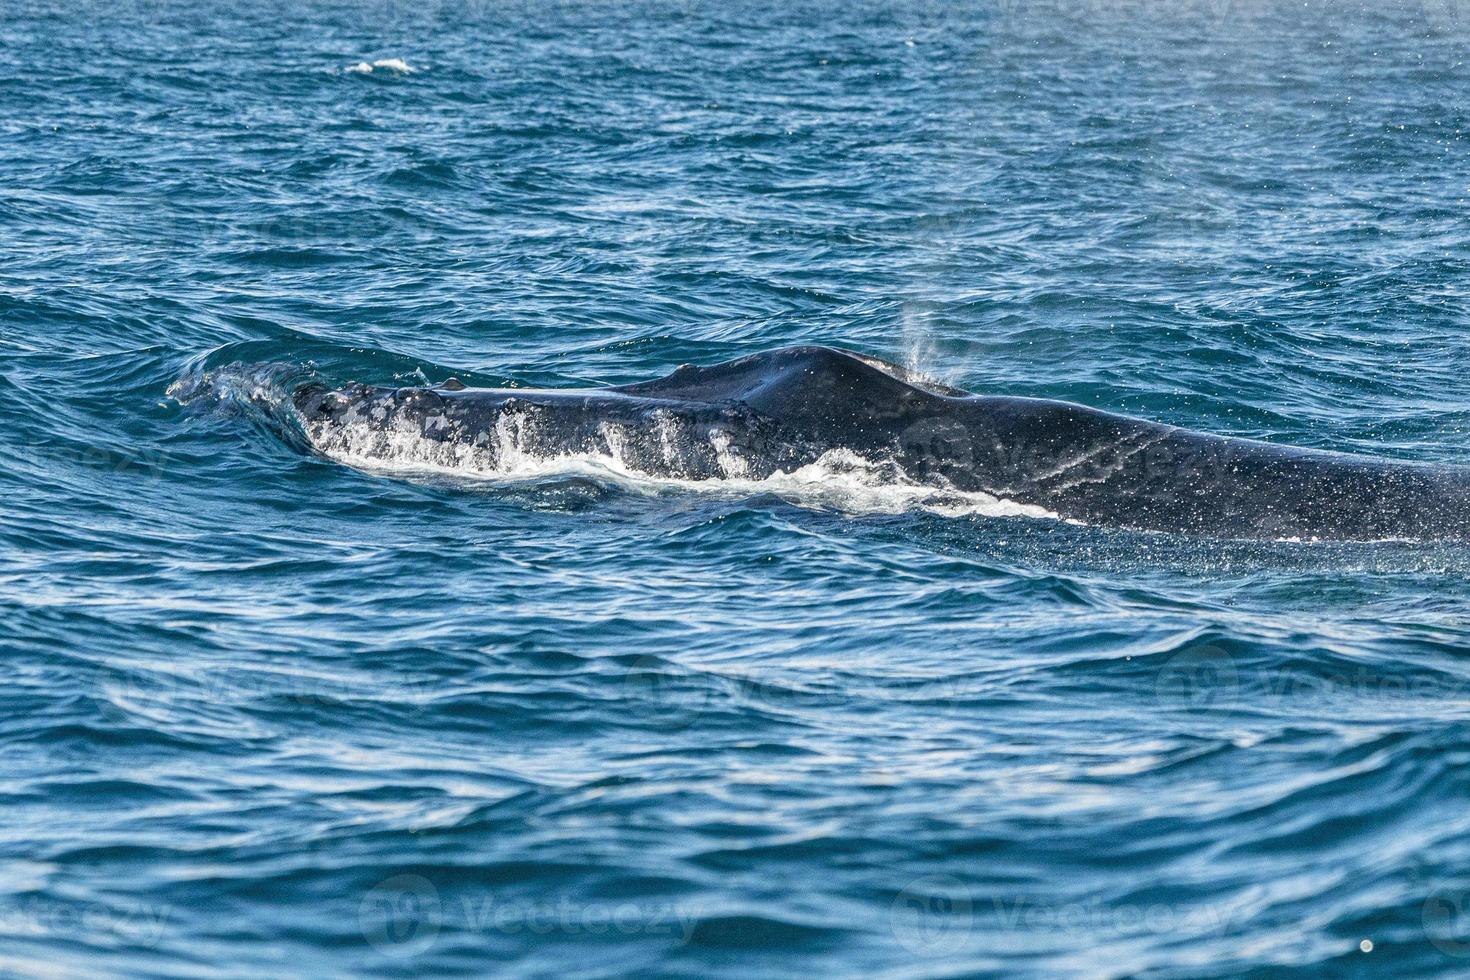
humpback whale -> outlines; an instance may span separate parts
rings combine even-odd
[[[450,381],[438,386],[398,388],[353,384],[334,390],[312,383],[296,390],[293,400],[309,439],[319,452],[370,459],[408,452],[414,459],[454,466],[468,461],[492,470],[514,458],[576,454],[615,455],[628,470],[681,479],[764,478],[803,467],[839,450],[891,467],[897,478],[939,488],[989,494],[1080,523],[1136,530],[1254,539],[1470,540],[1470,467],[1412,463],[1212,435],[1054,400],[975,394],[938,384],[871,357],[827,346],[786,347],[704,367],[685,365],[655,381],[593,389],[481,389]]]

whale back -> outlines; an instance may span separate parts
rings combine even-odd
[[[894,427],[937,412],[943,403],[966,393],[925,382],[923,387],[912,374],[899,367],[827,346],[787,347],[705,367],[685,365],[661,379],[607,389],[622,395],[709,404],[734,404],[780,424],[791,434],[859,449],[892,443]]]
[[[683,479],[762,479],[817,463],[834,453],[891,469],[897,479],[945,490],[984,493],[1093,525],[1238,537],[1424,538],[1470,540],[1470,469],[1384,460],[1205,434],[1059,401],[973,394],[929,383],[893,365],[833,348],[812,346],[778,349],[706,367],[685,366],[653,381],[598,389],[377,388],[351,384],[335,392],[313,384],[295,393],[304,428],[316,451],[346,459],[379,460],[503,474],[529,471],[542,462],[581,457],[611,459],[622,469]]]

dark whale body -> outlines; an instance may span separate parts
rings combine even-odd
[[[1285,538],[1470,540],[1470,468],[1406,463],[1209,435],[1057,401],[976,395],[926,382],[893,365],[834,348],[807,346],[778,349],[707,367],[683,366],[666,377],[638,384],[585,390],[467,389],[453,382],[435,388],[304,387],[295,399],[310,438],[321,451],[373,458],[411,441],[424,461],[453,464],[474,457],[492,467],[509,455],[612,454],[633,470],[675,478],[765,477],[815,462],[836,449],[892,465],[902,479],[967,492],[981,491],[1093,525],[1241,538]]]

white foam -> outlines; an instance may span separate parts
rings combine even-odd
[[[370,74],[379,69],[390,71],[401,74],[411,74],[417,70],[400,58],[388,58],[374,61],[370,63],[365,61],[346,67],[344,71],[350,73]]]
[[[534,449],[537,420],[532,413],[502,413],[493,432],[470,439],[427,440],[418,425],[368,417],[339,423],[314,422],[305,427],[309,441],[324,456],[362,471],[391,476],[447,476],[496,484],[518,484],[572,476],[585,477],[649,495],[671,492],[698,492],[738,498],[770,493],[795,504],[855,514],[892,514],[918,509],[948,516],[1060,518],[1046,509],[999,498],[982,492],[969,492],[918,483],[906,477],[894,463],[868,460],[847,449],[831,449],[811,464],[759,478],[750,477],[750,465],[719,432],[710,437],[722,477],[690,480],[633,469],[621,451],[626,436],[612,423],[600,429],[608,452],[543,454]],[[674,438],[675,420],[658,420],[660,440],[668,446]]]

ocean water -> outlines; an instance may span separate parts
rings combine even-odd
[[[9,975],[1053,976],[1465,976],[1470,953],[1470,553],[1454,544],[1229,541],[1110,530],[872,485],[860,468],[679,486],[596,460],[536,460],[511,474],[427,472],[314,454],[294,423],[288,393],[303,380],[553,386],[625,383],[790,343],[836,343],[977,391],[1054,397],[1209,431],[1411,460],[1470,461],[1470,142],[1470,4],[1256,0],[896,3],[6,0],[0,4],[0,503],[0,970]]]

